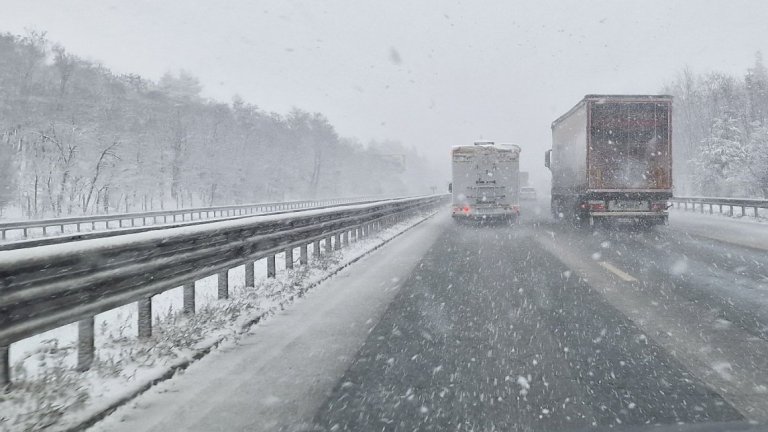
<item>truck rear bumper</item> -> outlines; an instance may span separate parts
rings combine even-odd
[[[482,207],[466,205],[453,205],[452,214],[455,218],[475,219],[498,218],[514,218],[519,216],[519,206],[517,205],[506,206]]]
[[[517,212],[479,212],[471,213],[455,212],[451,215],[455,218],[470,219],[509,218],[517,218],[520,214]]]
[[[668,216],[668,212],[666,211],[661,212],[645,211],[611,211],[607,212],[589,212],[589,215],[593,217],[657,217]]]

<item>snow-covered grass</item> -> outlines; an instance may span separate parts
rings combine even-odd
[[[96,359],[90,371],[83,373],[75,371],[77,325],[68,325],[11,345],[11,357],[13,384],[10,391],[0,395],[0,431],[61,430],[81,424],[143,391],[156,381],[168,377],[217,346],[220,342],[237,338],[251,325],[279,310],[309,289],[367,253],[428,217],[430,213],[423,213],[332,253],[322,252],[320,259],[311,259],[310,265],[286,271],[283,256],[277,257],[278,273],[276,278],[266,279],[266,263],[264,259],[255,264],[257,279],[254,287],[245,287],[243,266],[229,271],[230,300],[216,299],[217,281],[215,276],[196,281],[196,313],[190,317],[182,314],[182,288],[175,288],[153,298],[153,336],[143,341],[137,338],[137,311],[135,305],[128,305],[96,316]],[[298,260],[299,254],[296,249],[293,256]]]

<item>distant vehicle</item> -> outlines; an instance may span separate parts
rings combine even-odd
[[[525,171],[521,171],[519,175],[519,180],[521,188],[529,186],[529,173]]]
[[[452,186],[451,190],[453,198],[452,214],[455,219],[501,218],[516,222],[519,218],[519,163],[520,147],[510,144],[495,144],[489,141],[481,141],[473,145],[457,146],[452,149]]]
[[[520,200],[523,201],[536,201],[537,197],[536,191],[534,187],[525,186],[520,188]]]
[[[664,95],[588,95],[572,109],[552,123],[553,148],[545,153],[545,165],[552,171],[552,210],[554,218],[564,218],[593,225],[597,219],[623,219],[654,224],[664,224],[668,221],[667,201],[672,195],[671,109],[673,97]]]

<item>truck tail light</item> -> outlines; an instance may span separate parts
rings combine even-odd
[[[669,206],[667,202],[654,202],[652,203],[651,204],[651,211],[658,212],[668,210]]]
[[[605,203],[604,201],[596,200],[590,200],[586,202],[585,202],[580,205],[580,208],[585,209],[592,211],[604,211],[606,208]]]

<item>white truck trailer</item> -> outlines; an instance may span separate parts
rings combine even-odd
[[[520,147],[512,144],[495,144],[489,141],[478,141],[473,145],[455,146],[452,150],[452,180],[451,189],[453,201],[452,214],[455,219],[503,219],[516,223],[519,218],[519,163]]]

